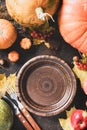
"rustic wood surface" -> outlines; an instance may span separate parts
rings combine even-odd
[[[30,50],[24,51],[24,50],[20,48],[19,44],[18,44],[21,38],[25,36],[27,36],[29,35],[25,32],[23,27],[19,25],[9,16],[7,11],[6,8],[4,0],[0,0],[0,18],[4,18],[9,20],[14,24],[17,29],[18,33],[18,37],[14,45],[8,49],[4,50],[0,50],[0,58],[5,58],[7,61],[7,54],[12,50],[17,50],[20,54],[20,59],[17,63],[13,63],[9,62],[8,66],[5,68],[0,68],[0,73],[6,73],[6,75],[10,75],[8,74],[13,73],[19,71],[20,67],[27,61],[33,57],[39,55],[47,54],[49,55],[53,55],[58,57],[64,60],[71,68],[73,67],[72,62],[72,60],[73,56],[78,55],[79,57],[79,55],[78,51],[65,42],[59,32],[58,30],[49,40],[51,43],[52,48],[50,49],[49,49],[43,44],[41,44],[37,46],[32,46]],[[61,117],[65,116],[65,112],[62,112],[61,114],[54,116],[48,117],[44,117],[38,116],[34,114],[31,113],[32,117],[34,118],[41,128],[43,130],[62,130],[62,129],[59,123],[58,118]],[[77,78],[77,92],[75,97],[72,103],[69,107],[70,109],[72,106],[76,106],[76,107],[81,109],[82,108],[86,109],[86,107],[85,103],[87,99],[86,95],[83,92],[81,88],[79,80]],[[26,130],[17,117],[14,117],[14,123],[12,129],[13,130]],[[56,18],[56,15],[55,16]]]

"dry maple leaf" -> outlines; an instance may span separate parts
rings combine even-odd
[[[33,41],[35,42],[32,44],[37,45],[43,44],[48,48],[50,48],[50,43],[45,41],[44,39],[34,39]]]
[[[64,130],[86,130],[87,126],[87,111],[85,110],[79,109],[75,109],[77,108],[73,107],[68,111],[66,111],[66,117],[67,115],[66,119],[62,118],[59,118],[59,120],[60,124],[63,129]]]
[[[6,91],[8,91],[9,89],[9,91],[17,89],[16,88],[16,74],[11,74],[7,77],[6,86]]]
[[[75,109],[75,107],[73,107],[70,111],[66,111],[67,118],[66,119],[62,118],[59,118],[59,120],[61,127],[65,130],[73,130],[73,129],[70,123],[70,117],[72,113]]]
[[[81,69],[78,68],[78,66],[75,61],[73,62],[74,66],[72,69],[76,76],[80,81],[81,82],[81,86],[85,94],[87,95],[87,70]],[[79,60],[79,63],[81,61],[83,63],[87,64],[87,56],[82,55],[82,59]]]
[[[5,95],[6,91],[10,90],[8,91],[10,91],[14,89],[15,91],[16,83],[16,74],[10,74],[7,78],[5,74],[0,74],[0,98]]]
[[[6,77],[5,74],[0,74],[0,98],[4,95],[5,95],[6,90],[5,85],[6,81]]]

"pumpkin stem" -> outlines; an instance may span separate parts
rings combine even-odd
[[[55,22],[52,16],[48,13],[44,13],[42,8],[40,7],[39,7],[35,9],[36,14],[38,18],[39,19],[43,21],[48,21],[48,17],[50,17],[51,18],[53,22]]]

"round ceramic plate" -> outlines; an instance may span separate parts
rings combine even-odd
[[[40,55],[42,56],[37,56],[31,59],[25,63],[19,71],[17,77],[17,90],[18,96],[23,104],[29,111],[41,116],[50,116],[58,114],[65,110],[71,103],[72,102],[76,92],[76,80],[74,75],[70,67],[64,61],[59,58],[55,57],[56,56]]]

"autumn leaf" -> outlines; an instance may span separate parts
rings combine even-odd
[[[35,45],[39,45],[45,42],[45,40],[43,39],[33,39],[33,44]]]
[[[50,48],[50,43],[48,42],[46,42],[44,43],[47,48]]]
[[[34,43],[32,44],[37,45],[43,44],[48,48],[50,48],[50,43],[45,41],[44,39],[34,39],[33,41]]]
[[[73,61],[73,63],[74,67],[72,69],[77,78],[80,80],[81,86],[85,94],[87,95],[87,70],[81,69],[79,68],[75,61]],[[87,55],[82,55],[82,58],[78,60],[78,63],[82,62],[81,63],[86,65],[87,63]]]
[[[0,98],[5,95],[5,94],[8,90],[10,94],[13,90],[17,89],[16,88],[16,74],[10,74],[7,78],[5,74],[0,74]]]
[[[66,111],[67,118],[66,119],[64,118],[59,118],[59,120],[60,124],[63,129],[64,130],[73,130],[73,129],[70,122],[70,118],[72,113],[75,109],[75,107],[74,107],[69,110],[71,111]]]
[[[78,78],[80,79],[81,83],[85,82],[83,81],[87,79],[87,71],[82,70],[78,69],[79,68],[75,65],[74,64],[73,70],[75,74],[77,77]]]
[[[6,77],[5,74],[0,74],[0,98],[4,95],[5,95],[6,90],[5,85],[6,81]]]
[[[16,74],[10,74],[7,78],[7,80],[5,86],[6,84],[5,88],[6,86],[6,91],[9,91],[10,94],[13,90],[16,90]]]

